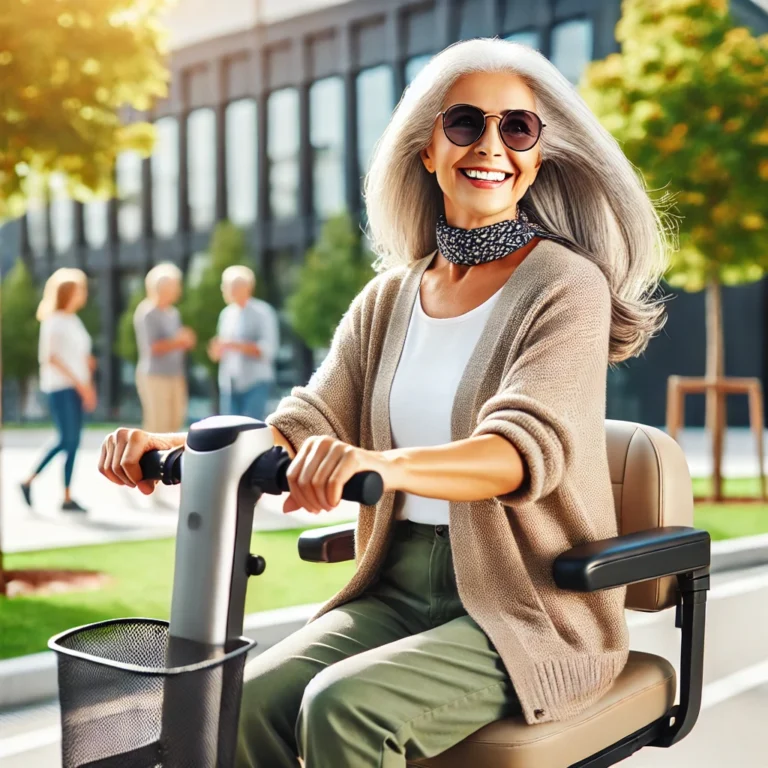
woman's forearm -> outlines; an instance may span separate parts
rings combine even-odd
[[[473,501],[486,499],[512,492],[521,486],[524,478],[524,465],[519,452],[507,439],[499,435],[490,434],[432,447],[401,448],[385,451],[382,455],[393,467],[390,479],[390,489],[400,490],[425,497],[453,501]]]
[[[51,355],[49,359],[49,363],[58,370],[68,379],[72,382],[74,388],[78,388],[82,386],[87,386],[91,383],[89,378],[88,380],[84,381],[79,380],[72,372],[67,365],[60,360],[56,355]]]

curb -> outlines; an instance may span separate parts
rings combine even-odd
[[[0,710],[48,701],[58,696],[58,687],[56,657],[53,652],[48,651],[0,661]],[[244,632],[258,638],[258,653],[265,650],[302,627],[319,608],[321,603],[296,606],[251,614],[244,618]],[[722,573],[768,565],[768,533],[755,536],[745,537],[712,543],[711,573]]]

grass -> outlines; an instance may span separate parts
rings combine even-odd
[[[97,570],[109,574],[114,581],[100,590],[32,597],[0,598],[0,659],[46,650],[48,638],[68,628],[111,618],[136,616],[168,619],[173,573],[174,539],[164,539],[13,554],[5,556],[5,569],[50,568]],[[354,569],[354,563],[324,564],[307,563],[299,560],[296,543],[300,530],[258,532],[252,536],[251,552],[265,556],[267,566],[263,575],[250,579],[246,604],[246,613],[322,601],[329,597],[348,580]]]
[[[111,618],[137,616],[168,618],[173,571],[174,539],[71,548],[7,555],[5,565],[7,569],[50,568],[97,570],[109,574],[113,581],[101,590],[46,596],[0,599],[0,659],[46,650],[48,637],[71,627]],[[251,552],[265,556],[267,563],[265,574],[250,580],[246,605],[247,613],[322,601],[332,595],[353,574],[353,563],[315,564],[303,562],[298,557],[296,543],[300,530],[258,532],[252,537]],[[701,503],[696,505],[694,525],[709,531],[714,541],[768,532],[768,504],[721,504]],[[757,479],[728,480],[725,485],[726,496],[757,496]],[[695,479],[694,487],[696,495],[705,495],[710,491],[707,479]]]

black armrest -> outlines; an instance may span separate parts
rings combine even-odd
[[[354,538],[356,523],[352,522],[339,525],[304,531],[299,537],[298,544],[299,555],[302,560],[313,562],[323,562],[330,563],[354,560]]]
[[[710,537],[708,532],[689,527],[673,526],[647,530],[589,543],[575,547],[559,556],[555,561],[553,568],[554,580],[558,587],[575,591],[589,592],[707,568],[710,563]]]

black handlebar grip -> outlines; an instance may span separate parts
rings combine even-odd
[[[167,485],[175,485],[181,483],[181,458],[184,448],[181,446],[173,449],[164,451],[152,450],[143,455],[139,462],[143,479],[158,480]]]
[[[380,499],[383,493],[383,481],[379,473],[372,471],[362,471],[354,475],[344,486],[342,490],[342,499],[370,506],[375,505]],[[282,466],[277,478],[279,490],[286,492],[290,490],[286,475],[287,463]]]
[[[148,480],[162,480],[163,463],[165,455],[157,450],[151,450],[143,455],[139,463],[142,473],[142,478]]]

